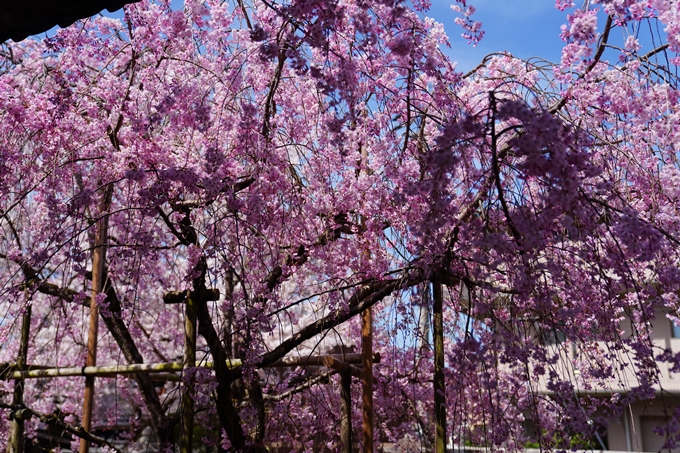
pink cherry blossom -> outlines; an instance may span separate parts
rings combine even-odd
[[[82,367],[85,363],[94,250],[106,250],[103,291],[93,298],[99,307],[98,364],[183,362],[185,305],[164,302],[190,297],[197,310],[197,362],[172,375],[97,377],[94,428],[117,427],[112,434],[125,451],[177,451],[183,400],[194,401],[195,443],[226,451],[258,452],[277,445],[281,450],[334,451],[340,450],[340,376],[322,366],[270,367],[281,359],[362,352],[359,314],[371,307],[374,318],[373,348],[382,358],[374,367],[375,442],[408,451],[433,451],[435,396],[445,396],[448,436],[454,443],[517,451],[533,442],[545,449],[587,448],[628,406],[657,398],[680,368],[680,351],[660,342],[655,329],[678,322],[680,279],[680,173],[677,152],[680,135],[678,64],[680,17],[677,2],[603,0],[577,8],[572,1],[555,1],[566,12],[561,62],[522,61],[505,52],[491,55],[469,74],[459,73],[440,47],[466,43],[447,37],[441,24],[426,16],[429,2],[366,0],[263,2],[186,1],[182,10],[172,10],[166,2],[144,1],[126,6],[123,20],[94,17],[57,31],[52,38],[3,43],[0,70],[0,161],[1,363],[18,362],[22,319],[31,313],[27,364],[54,367]],[[39,414],[55,414],[70,427],[81,424],[83,377],[26,379],[22,404]],[[445,389],[434,389],[435,359],[429,318],[434,284],[443,285]],[[454,6],[466,40],[476,44],[484,34],[472,4],[459,0]],[[13,379],[1,380],[0,444],[4,448],[11,423]],[[360,380],[351,383],[354,438],[361,425]],[[668,423],[658,428],[671,446],[678,435],[678,411],[668,409]],[[25,422],[25,435],[33,440],[46,426],[35,417]],[[108,234],[104,245],[95,241],[101,224]]]

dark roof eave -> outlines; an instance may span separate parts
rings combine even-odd
[[[63,28],[69,26],[78,20],[92,16],[105,9],[112,12],[122,8],[125,4],[134,3],[140,0],[63,0],[59,1],[41,0],[26,0],[20,1],[0,0],[0,42],[4,42],[10,39],[16,42],[21,41],[29,36],[44,32],[58,25]]]

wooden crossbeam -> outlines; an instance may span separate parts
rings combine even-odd
[[[323,363],[325,367],[331,368],[340,372],[347,372],[351,375],[358,378],[363,378],[362,369],[358,367],[340,359],[332,356],[325,356],[323,359]]]

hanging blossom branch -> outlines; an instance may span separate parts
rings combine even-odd
[[[107,310],[100,313],[109,331],[112,335],[129,364],[144,363],[144,360],[127,326],[122,317],[122,306],[112,282],[105,271],[103,278],[105,283],[104,287],[107,303]],[[165,414],[150,376],[142,373],[132,376],[138,385],[145,403],[151,416],[151,421],[162,442],[167,442],[172,438],[173,419]],[[84,307],[89,307],[91,298],[69,288],[63,288],[57,285],[40,279],[38,273],[25,261],[16,263],[20,265],[25,278],[26,286],[43,294],[56,297],[67,302],[77,302]],[[91,278],[91,272],[87,272],[85,278]],[[0,258],[8,259],[5,255],[1,255]]]
[[[80,426],[74,425],[67,423],[54,414],[45,414],[25,406],[21,405],[13,405],[4,403],[0,403],[0,408],[11,409],[10,418],[16,417],[20,417],[24,420],[28,420],[32,417],[36,417],[42,422],[57,427],[86,441],[92,442],[102,447],[106,447],[117,453],[124,453],[107,440],[92,433],[87,431]]]

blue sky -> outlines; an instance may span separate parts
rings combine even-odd
[[[476,66],[486,54],[501,51],[507,51],[516,56],[524,59],[537,56],[558,63],[563,43],[559,38],[561,25],[565,23],[567,11],[561,12],[554,8],[554,0],[470,0],[468,3],[476,7],[475,19],[482,22],[485,38],[475,47],[467,44],[466,40],[460,37],[462,29],[453,22],[457,14],[450,9],[451,0],[432,0],[432,8],[428,15],[444,25],[452,46],[447,52],[453,61],[457,61],[459,70],[466,71]]]

